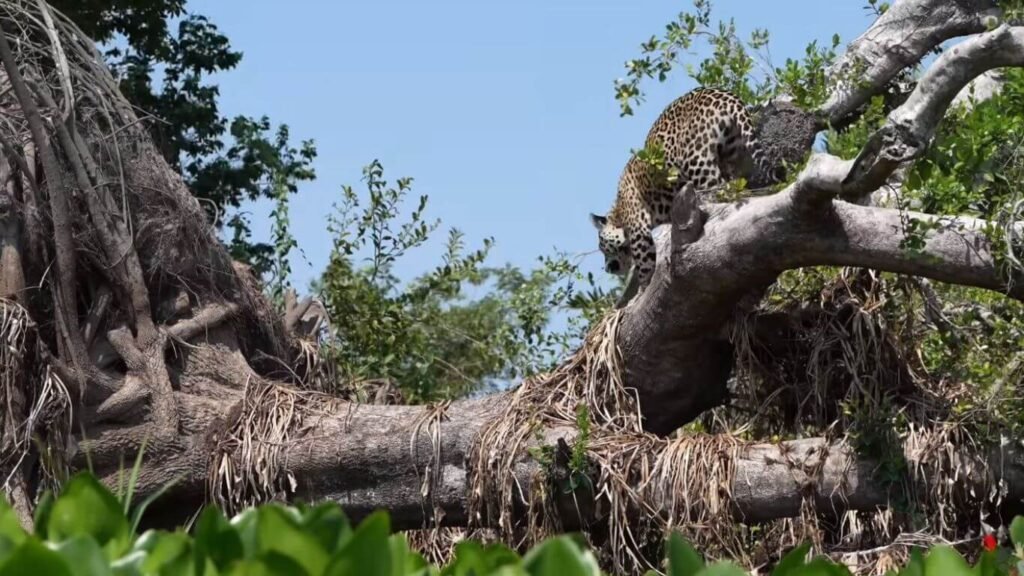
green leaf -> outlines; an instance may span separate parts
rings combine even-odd
[[[986,550],[982,552],[978,562],[974,568],[974,574],[977,576],[1000,576],[1001,572],[999,568],[999,560],[994,552]]]
[[[21,544],[28,536],[21,524],[13,508],[4,500],[0,498],[0,557],[5,556],[14,548]]]
[[[48,490],[44,493],[36,507],[34,518],[34,534],[38,537],[44,539],[47,537],[47,530],[50,517],[55,500],[53,493]]]
[[[69,566],[74,567],[75,576],[105,576],[113,574],[108,561],[100,547],[94,539],[86,536],[75,536],[55,546],[54,551],[64,558]]]
[[[778,563],[772,572],[772,576],[786,576],[793,573],[794,569],[805,565],[806,558],[807,554],[810,549],[810,543],[805,543],[788,552]]]
[[[192,552],[192,542],[186,534],[180,532],[170,533],[150,531],[153,538],[145,550],[149,553],[142,565],[144,572],[148,574],[160,573],[177,574],[187,574],[189,568],[195,569]]]
[[[143,456],[148,438],[143,437],[141,444],[137,453],[136,458],[130,473],[128,482],[127,491],[123,504],[125,517],[130,513],[131,502],[138,479],[138,475],[142,465]]]
[[[235,564],[230,571],[225,574],[232,576],[269,576],[273,575],[264,563],[256,559],[252,559]],[[299,570],[301,573],[301,566]]]
[[[259,550],[258,528],[259,524],[259,514],[257,508],[247,508],[229,521],[242,543],[243,557],[247,559],[255,557]]]
[[[243,558],[243,546],[241,538],[236,528],[232,526],[218,509],[211,506],[204,510],[195,527],[194,540],[195,553],[194,558],[194,569],[197,576],[204,576],[207,560],[219,569],[224,570],[233,562]]]
[[[1009,531],[1010,537],[1015,546],[1019,548],[1024,548],[1024,516],[1016,516],[1011,523]]]
[[[235,565],[229,574],[240,576],[279,576],[283,575],[294,576],[316,576],[308,571],[294,559],[275,551],[268,551],[260,554],[254,559]]]
[[[788,573],[791,576],[850,576],[849,570],[843,565],[834,563],[825,557],[817,557],[803,565],[793,566]]]
[[[963,558],[956,550],[949,546],[941,545],[932,549],[924,559],[924,576],[967,576],[971,575],[972,571]]]
[[[23,576],[35,574],[44,574],[48,576],[72,576],[72,572],[66,560],[58,553],[47,548],[35,538],[25,540],[0,567],[0,576]]]
[[[506,565],[500,567],[493,571],[488,573],[491,576],[528,576],[527,572],[519,565]],[[473,576],[477,575],[474,573],[469,573]]]
[[[351,537],[331,561],[324,574],[331,576],[392,576],[392,558],[390,552],[389,536],[391,531],[389,517],[383,510],[372,514],[362,521]]]
[[[302,517],[300,524],[304,532],[314,537],[326,553],[332,554],[339,550],[352,534],[351,524],[339,506],[333,503],[324,503],[309,509]]]
[[[706,566],[701,556],[681,535],[676,532],[672,532],[669,537],[668,542],[669,576],[694,576]]]
[[[284,557],[303,567],[307,574],[322,574],[329,558],[314,537],[303,532],[294,518],[282,507],[275,505],[268,505],[259,508],[257,531],[260,550],[266,554],[274,553]],[[272,555],[264,555],[265,560],[277,562],[278,558]]]
[[[485,549],[480,543],[472,540],[464,540],[456,544],[454,557],[449,565],[441,572],[445,576],[466,576],[476,574],[490,574],[504,566],[516,565],[521,563],[520,559],[514,552],[499,544],[491,545]]]
[[[47,532],[48,540],[58,542],[77,536],[91,536],[102,548],[113,543],[127,547],[129,534],[129,525],[116,498],[91,475],[79,474],[72,478],[65,486],[61,495],[54,503],[47,522]]]
[[[523,559],[523,569],[532,576],[585,576],[596,575],[588,564],[583,558],[579,548],[568,537],[560,536],[548,540],[531,550]]]
[[[147,555],[145,551],[141,550],[135,550],[118,559],[110,563],[111,570],[114,576],[143,576],[142,564],[145,562]]]
[[[390,550],[392,561],[392,576],[403,576],[415,574],[427,568],[428,565],[421,555],[413,551],[409,548],[407,540],[404,534],[394,534],[389,539]]]

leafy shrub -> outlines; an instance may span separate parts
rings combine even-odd
[[[413,261],[441,224],[426,217],[428,196],[421,196],[409,207],[405,205],[413,185],[412,178],[400,178],[392,183],[386,180],[382,164],[375,160],[364,169],[365,190],[361,194],[348,185],[342,189],[342,199],[329,223],[334,242],[326,269],[314,287],[330,314],[333,329],[325,343],[325,356],[340,376],[334,381],[347,382],[369,379],[389,379],[400,387],[406,400],[415,403],[468,396],[551,368],[578,344],[589,323],[610,307],[615,295],[597,287],[594,276],[583,274],[574,259],[564,254],[541,258],[531,271],[508,265],[495,268],[488,261],[492,240],[487,238],[479,249],[467,250],[461,231],[450,229],[441,261],[413,279],[404,281],[394,272],[400,261]],[[558,315],[565,319],[565,327],[559,330],[552,324]]]
[[[521,556],[500,545],[483,546],[471,540],[458,543],[453,561],[445,567],[429,566],[418,553],[410,550],[403,534],[392,534],[388,514],[378,511],[354,527],[337,504],[287,506],[272,504],[251,508],[228,521],[216,508],[206,508],[189,533],[180,529],[173,532],[148,530],[138,535],[134,533],[145,504],[128,517],[128,506],[86,472],[70,479],[57,499],[46,497],[38,507],[33,534],[24,532],[11,506],[0,502],[0,576],[27,574],[100,576],[159,575],[233,575],[486,576],[596,576],[601,574],[595,556],[576,539],[567,535],[550,539]],[[997,548],[992,537],[986,537],[984,549],[972,568],[954,548],[939,546],[923,554],[915,553],[900,575],[1004,575],[1020,573],[1024,532],[1024,518],[1017,518],[1010,527],[1014,550]],[[670,536],[666,548],[668,576],[742,576],[745,572],[727,561],[706,564],[700,555],[677,534]],[[786,553],[771,573],[776,576],[823,576],[849,574],[846,568],[821,556],[807,560],[808,544]]]

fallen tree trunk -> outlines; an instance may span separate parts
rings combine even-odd
[[[501,410],[507,395],[499,395],[451,405],[450,415],[440,427],[436,446],[424,429],[418,435],[414,425],[426,410],[420,407],[339,405],[334,413],[321,416],[316,426],[288,444],[288,469],[296,484],[290,497],[305,501],[334,501],[340,503],[355,521],[381,508],[389,510],[395,529],[404,530],[438,526],[470,526],[467,514],[471,472],[466,468],[474,443],[482,431]],[[731,488],[730,514],[737,522],[754,523],[799,516],[806,497],[810,496],[821,511],[837,515],[847,511],[872,511],[889,506],[893,495],[876,474],[880,463],[859,457],[849,445],[816,438],[768,444],[749,444],[739,448]],[[187,474],[177,485],[177,497],[159,504],[171,525],[178,525],[193,511],[180,504],[196,502],[208,488],[209,470],[205,453],[195,450],[188,470],[160,470],[160,475],[144,477],[140,488],[149,492],[174,479],[174,472]],[[1024,460],[1016,450],[992,452],[988,469],[978,468],[975,475],[963,479],[963,489],[978,489],[1005,482],[1008,501],[1020,501],[1024,495]],[[538,462],[526,455],[513,473],[524,487],[533,477],[544,472]],[[578,432],[568,427],[546,431],[546,442],[574,441]],[[669,500],[678,496],[671,486],[650,488],[663,494],[665,501],[650,503],[666,512],[673,506]],[[423,497],[425,474],[439,467],[438,484],[430,487],[430,498]],[[592,516],[563,518],[574,529],[602,519]],[[527,503],[519,500],[516,508],[525,508]],[[976,455],[961,455],[966,462]]]

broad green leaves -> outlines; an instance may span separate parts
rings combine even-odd
[[[580,549],[572,539],[566,536],[561,536],[548,540],[532,550],[524,557],[522,566],[525,574],[532,576],[599,576],[601,573],[591,553]]]
[[[0,567],[0,576],[19,576],[27,574],[43,574],[55,576],[71,576],[77,573],[72,571],[70,563],[57,552],[52,551],[37,540],[33,538],[27,540],[7,555]],[[87,567],[81,567],[85,569],[76,574],[89,574]]]
[[[705,565],[704,561],[700,554],[687,542],[677,533],[673,532],[669,537],[667,547],[668,565],[668,576],[694,576],[700,573],[704,569]]]
[[[9,505],[0,502],[0,575],[41,574],[64,576],[218,576],[222,575],[371,576],[604,576],[593,553],[572,534],[549,538],[521,556],[500,544],[485,545],[469,540],[457,544],[452,562],[442,567],[428,565],[420,555],[410,549],[404,534],[393,534],[387,513],[375,512],[354,527],[337,504],[285,506],[274,504],[248,509],[229,521],[216,508],[204,510],[191,532],[151,530],[134,536],[124,511],[113,494],[88,474],[73,477],[63,492],[37,515],[38,534],[26,534]],[[1008,530],[1015,549],[984,550],[973,567],[955,549],[940,546],[924,553],[915,551],[907,565],[893,576],[1005,576],[1021,561],[1024,538],[1024,518],[1016,518]],[[665,576],[744,576],[748,573],[727,560],[708,561],[678,534],[672,533],[665,544]],[[850,571],[822,556],[809,558],[810,546],[805,544],[786,553],[769,573],[773,576],[848,576]]]
[[[493,242],[487,239],[479,249],[467,250],[461,232],[451,229],[441,261],[410,282],[401,282],[394,269],[434,237],[440,222],[426,218],[427,198],[421,195],[410,207],[405,206],[412,189],[412,179],[385,180],[383,166],[376,160],[364,169],[364,191],[345,187],[329,228],[334,239],[328,267],[313,290],[320,294],[333,322],[325,358],[342,377],[333,380],[389,379],[402,387],[403,394],[411,401],[428,401],[461,396],[484,389],[494,380],[513,380],[547,369],[571,349],[589,322],[613,302],[603,290],[580,291],[595,284],[594,278],[583,276],[567,257],[543,258],[535,269],[529,271],[509,266],[495,267],[486,262]],[[558,311],[570,314],[567,330],[555,332],[550,329],[551,318]],[[471,298],[467,292],[481,294]]]
[[[130,541],[129,524],[117,499],[94,478],[90,475],[80,474],[71,479],[64,488],[62,497],[55,501],[46,523],[46,533],[48,541],[61,542],[80,536],[89,536],[112,556],[118,555],[127,549]]]

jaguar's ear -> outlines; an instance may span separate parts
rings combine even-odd
[[[598,215],[591,213],[590,217],[594,227],[600,230],[606,225],[607,221],[607,217]]]

